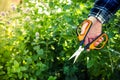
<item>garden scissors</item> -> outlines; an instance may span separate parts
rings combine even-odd
[[[77,32],[78,39],[80,42],[79,48],[78,49],[69,59],[69,60],[73,58],[74,56],[75,58],[73,63],[75,63],[81,52],[87,49],[102,49],[107,42],[108,41],[108,37],[106,33],[102,33],[98,36],[91,42],[84,46],[85,45],[83,45],[86,37],[92,25],[92,21],[88,20],[85,20],[82,24],[83,26],[84,23],[88,23],[88,24],[85,29],[85,32],[82,34],[80,34],[80,26],[82,25],[78,25],[77,29],[76,30],[76,34]],[[98,46],[94,46],[95,42],[96,42],[100,39],[102,38],[106,38],[102,41],[102,44],[101,42]]]

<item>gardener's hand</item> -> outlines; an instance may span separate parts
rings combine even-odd
[[[102,24],[99,20],[94,17],[92,17],[92,16],[87,19],[90,20],[91,20],[93,24],[92,25],[90,30],[87,35],[84,43],[85,45],[91,42],[98,36],[102,33]],[[81,34],[83,34],[87,24],[89,23],[85,23],[85,25],[84,23],[81,29]],[[100,41],[101,43],[103,39],[99,39],[94,45],[96,46],[100,44]],[[89,49],[88,48],[88,50],[89,50]]]

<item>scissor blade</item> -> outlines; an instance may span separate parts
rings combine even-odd
[[[73,63],[75,63],[77,59],[81,52],[80,53],[77,49],[76,53],[79,55],[76,55],[76,56]]]
[[[75,63],[77,59],[80,54],[80,53],[85,49],[81,47],[83,46],[79,46],[78,50],[69,58],[69,60],[73,58],[74,57],[75,57],[74,62]]]
[[[81,53],[84,49],[84,47],[83,49],[81,45],[75,53],[76,55],[73,63],[75,63],[77,59]]]
[[[76,56],[76,51],[69,59],[69,60]]]

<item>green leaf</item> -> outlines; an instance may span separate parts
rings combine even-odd
[[[19,63],[15,60],[14,61],[14,65],[15,67],[19,67]]]
[[[66,80],[78,80],[76,75],[68,75],[70,76],[66,76],[65,79]]]
[[[36,76],[39,76],[41,73],[41,71],[37,70],[36,72]]]
[[[87,68],[90,68],[94,65],[95,61],[94,59],[90,60],[89,60],[87,64]]]
[[[4,66],[0,66],[0,69],[4,68],[2,67]]]
[[[27,63],[30,64],[32,63],[32,58],[30,57],[27,58]]]
[[[54,3],[53,2],[49,2],[49,5],[51,8],[54,7]]]
[[[113,38],[114,37],[114,33],[113,32],[109,32],[108,36],[109,38]]]
[[[37,49],[37,54],[39,55],[43,55],[43,49],[39,49],[38,51]]]
[[[40,49],[40,46],[34,46],[33,49],[37,51],[38,50]]]
[[[0,71],[0,75],[1,75],[5,74],[5,71]]]
[[[48,80],[56,80],[56,75],[55,77],[53,76],[49,76]]]
[[[24,66],[21,66],[20,69],[22,71],[26,71],[28,69]]]
[[[39,56],[35,54],[32,56],[33,61],[37,61]]]
[[[70,5],[66,5],[62,8],[65,10],[70,9],[71,6]]]
[[[69,74],[69,66],[65,66],[64,69],[64,74]]]
[[[19,72],[18,75],[19,79],[22,79],[22,72]]]
[[[27,75],[30,75],[25,73],[23,74],[24,78],[28,78],[29,76]]]

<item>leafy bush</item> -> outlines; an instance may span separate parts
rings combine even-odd
[[[38,80],[84,80],[88,79],[93,80],[119,80],[120,78],[119,76],[120,72],[120,62],[119,64],[120,59],[120,55],[119,51],[120,45],[115,44],[119,44],[120,38],[118,28],[119,30],[119,19],[120,15],[119,10],[114,17],[109,23],[104,25],[103,30],[104,31],[109,35],[109,41],[107,45],[101,50],[93,50],[89,52],[84,51],[80,56],[76,63],[75,64],[71,63],[74,61],[68,61],[69,58],[79,46],[79,43],[76,36],[75,30],[77,25],[87,18],[90,9],[93,5],[93,1],[83,1],[85,0],[79,1],[74,0],[71,2],[66,1],[68,0],[61,0],[59,1],[55,0],[51,1],[47,1],[43,0],[44,1],[30,0],[23,0],[25,1],[14,10],[10,12],[1,12],[0,33],[1,33],[0,38],[0,59],[1,57],[0,64],[0,79],[3,80]]]

